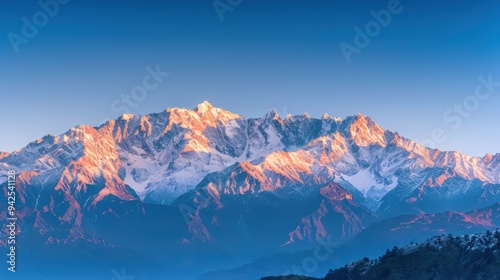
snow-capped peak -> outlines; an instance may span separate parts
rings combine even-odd
[[[281,118],[277,112],[276,109],[274,109],[270,111],[264,116],[264,119],[269,120],[274,120],[281,121]]]
[[[362,146],[368,146],[373,144],[377,144],[381,146],[386,146],[385,130],[374,122],[373,120],[359,113],[354,116],[348,117],[343,125],[345,129],[349,132],[351,140],[354,140],[357,145]]]
[[[196,113],[204,114],[213,110],[214,108],[214,106],[210,103],[207,101],[205,101],[197,105],[194,111],[198,112]]]
[[[9,156],[10,153],[6,152],[0,152],[0,160],[8,156]]]
[[[122,120],[126,121],[134,118],[134,115],[132,114],[122,114],[121,119]]]

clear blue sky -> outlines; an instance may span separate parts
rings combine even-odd
[[[342,118],[359,112],[369,116],[385,128],[421,142],[432,137],[433,130],[440,127],[448,139],[436,145],[441,149],[461,151],[471,155],[500,152],[500,86],[487,99],[475,104],[470,99],[479,83],[477,77],[492,75],[493,81],[500,81],[500,1],[447,1],[401,0],[400,13],[392,15],[390,22],[359,53],[351,56],[351,63],[347,62],[339,46],[343,42],[354,45],[355,27],[364,28],[373,18],[370,12],[385,9],[390,1],[324,0],[294,0],[280,1],[244,0],[221,20],[211,0],[188,1],[126,1],[73,0],[59,7],[59,11],[25,43],[19,43],[16,55],[8,34],[22,35],[23,16],[30,21],[41,8],[36,1],[19,1],[0,2],[0,93],[2,105],[0,127],[0,150],[12,151],[48,133],[59,134],[78,124],[98,125],[103,119],[116,118],[123,112],[138,114],[163,111],[166,107],[193,107],[204,100],[247,117],[258,117],[275,108],[281,114],[307,112],[315,118],[325,113]],[[171,74],[132,109],[113,102],[140,84],[147,73],[146,66],[157,67]],[[467,100],[478,107],[465,118],[454,112],[448,114],[448,123],[443,117],[444,112]]]

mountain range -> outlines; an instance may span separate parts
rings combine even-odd
[[[460,233],[494,228],[499,224],[498,203],[500,199],[500,154],[474,157],[455,152],[427,148],[394,132],[384,129],[368,117],[360,114],[341,119],[325,115],[320,119],[311,118],[308,114],[280,117],[274,110],[259,118],[248,119],[204,102],[192,110],[175,108],[144,116],[125,114],[98,127],[80,125],[59,136],[47,135],[12,153],[0,153],[0,175],[14,169],[17,173],[17,203],[20,232],[19,247],[28,260],[35,262],[47,252],[70,262],[72,258],[92,264],[98,260],[106,272],[109,266],[127,265],[139,277],[179,277],[190,279],[202,274],[204,279],[233,279],[227,273],[241,273],[240,265],[261,271],[260,259],[271,265],[276,258],[285,263],[312,250],[326,240],[331,248],[356,248],[350,259],[364,252],[361,244],[374,243],[373,236],[387,236],[381,245],[396,244],[399,239],[426,238],[435,233]],[[7,176],[1,176],[0,181],[6,197]],[[5,230],[0,233],[0,246],[6,246]],[[46,270],[43,275],[58,278]],[[144,275],[144,269],[156,274]],[[5,198],[0,205],[7,206]],[[99,271],[94,278],[101,279]],[[342,265],[340,258],[335,264]]]

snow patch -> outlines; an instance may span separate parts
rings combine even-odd
[[[344,180],[348,181],[351,185],[357,189],[366,197],[378,201],[386,194],[393,189],[398,185],[398,180],[396,177],[392,176],[390,184],[385,184],[377,180],[376,176],[369,171],[369,169],[364,169],[351,176],[343,174],[342,176]]]

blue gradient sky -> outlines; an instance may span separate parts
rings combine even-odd
[[[307,113],[316,118],[326,112],[342,118],[359,112],[369,116],[385,128],[426,144],[436,128],[442,129],[448,138],[442,143],[435,143],[441,149],[461,151],[471,155],[500,152],[500,87],[460,124],[443,120],[443,113],[473,94],[480,76],[492,75],[494,81],[500,81],[500,1],[490,1],[401,1],[402,13],[392,16],[391,22],[358,54],[354,54],[349,65],[338,46],[342,42],[353,44],[355,25],[363,28],[372,18],[369,11],[385,9],[389,1],[323,0],[252,1],[245,0],[220,20],[211,1],[123,1],[71,0],[27,43],[19,46],[19,53],[15,53],[7,36],[11,32],[21,35],[22,17],[32,18],[41,8],[33,1],[1,1],[0,6],[0,94],[2,98],[0,151],[12,151],[48,133],[59,134],[78,124],[98,125],[103,119],[116,118],[122,113],[111,109],[112,102],[141,83],[148,65],[169,72],[170,76],[134,108],[129,108],[128,113],[143,114],[162,111],[167,107],[193,107],[204,100],[247,117],[258,117],[275,108],[281,115]]]

